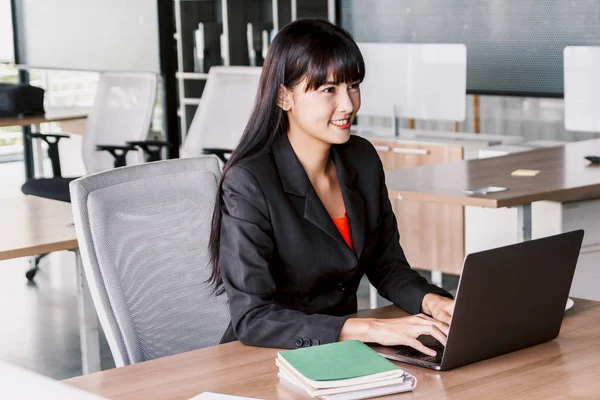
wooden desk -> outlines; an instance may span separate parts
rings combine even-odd
[[[32,126],[32,132],[41,132],[40,125],[43,123],[72,121],[77,120],[86,119],[90,109],[82,108],[74,108],[52,108],[47,110],[45,115],[41,116],[11,117],[0,118],[0,127],[15,126]],[[35,156],[36,162],[33,163],[33,156],[30,149],[25,151],[25,159],[26,177],[31,177],[36,176],[41,177],[44,175],[43,164],[43,157],[41,143],[40,139],[33,141],[35,144]],[[25,144],[28,139],[24,137],[24,145],[27,150]],[[30,165],[34,167],[36,171],[30,170]]]
[[[600,154],[600,139],[584,141],[569,143],[563,146],[540,149],[493,158],[461,161],[446,164],[391,171],[386,174],[386,183],[390,192],[405,199],[436,203],[477,206],[494,208],[518,206],[542,200],[569,201],[600,197],[600,167],[590,164],[583,156]],[[486,186],[508,187],[507,191],[485,195],[466,195],[463,190]],[[536,177],[515,177],[510,174],[517,169],[541,170]]]
[[[34,125],[38,126],[43,123],[68,121],[82,119],[86,119],[90,110],[83,108],[54,108],[47,111],[45,115],[41,116],[11,117],[6,117],[0,118],[0,127],[15,126],[27,126]]]
[[[78,245],[73,224],[73,219],[70,204],[58,201],[23,195],[16,198],[0,199],[0,218],[4,229],[0,231],[0,260],[39,255],[56,251],[77,249]]]
[[[590,398],[600,394],[600,382],[597,378],[600,365],[600,303],[582,300],[577,300],[573,309],[566,312],[559,338],[543,344],[445,372],[439,372],[405,364],[397,364],[418,378],[418,386],[414,392],[400,394],[394,397],[400,399],[429,399],[433,398],[458,399],[502,399],[513,398],[544,399],[577,397]],[[65,382],[82,389],[116,400],[145,399],[188,399],[202,392],[208,391],[267,399],[297,399],[306,398],[303,392],[285,382],[280,383],[275,365],[276,349],[248,347],[236,342],[176,355],[134,365],[69,379]],[[406,314],[394,306],[359,313],[360,317],[397,317]]]
[[[600,139],[570,143],[557,147],[545,148],[493,158],[463,161],[440,165],[435,165],[403,170],[391,171],[386,174],[386,183],[391,195],[401,199],[467,206],[475,206],[495,208],[504,207],[517,207],[519,219],[519,237],[522,241],[531,239],[531,202],[549,200],[565,202],[600,197],[600,167],[590,164],[583,156],[600,154]],[[509,188],[506,191],[484,195],[467,195],[462,191],[479,187],[496,186]],[[510,174],[517,169],[540,170],[539,174],[532,177],[515,177]]]
[[[0,198],[0,219],[2,228],[0,232],[0,260],[32,256],[63,250],[70,250],[74,252],[76,257],[76,269],[78,282],[77,293],[80,337],[82,353],[82,362],[84,374],[100,370],[99,330],[97,318],[81,262],[70,203],[24,195],[12,198]]]

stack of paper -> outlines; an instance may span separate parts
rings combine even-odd
[[[282,351],[278,353],[276,364],[279,368],[279,377],[305,390],[310,396],[334,400],[346,400],[361,399],[414,390],[416,386],[416,381],[415,377],[405,372],[388,360],[378,354],[360,341],[346,341],[294,350]]]

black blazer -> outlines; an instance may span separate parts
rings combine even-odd
[[[346,244],[316,193],[285,135],[277,141],[270,152],[233,167],[226,174],[223,184],[223,209],[220,244],[220,268],[230,306],[231,322],[221,341],[238,340],[247,345],[283,348],[290,348],[336,342],[347,315],[357,311],[357,287],[365,273],[381,295],[410,313],[420,313],[423,296],[431,292],[451,297],[446,291],[430,284],[409,266],[400,244],[396,219],[390,204],[381,162],[373,146],[365,139],[353,135],[346,144],[332,146],[331,152],[340,184],[349,222],[354,253]]]

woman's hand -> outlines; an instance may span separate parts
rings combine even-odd
[[[360,340],[364,342],[371,342],[389,346],[394,345],[407,345],[431,356],[435,356],[436,352],[422,344],[417,338],[422,335],[430,335],[439,341],[445,346],[448,332],[448,325],[423,314],[418,314],[413,316],[391,319],[363,319],[349,318],[343,326],[339,336],[339,340]]]
[[[454,300],[436,294],[430,293],[423,298],[421,310],[426,314],[429,315],[435,319],[449,325],[454,309]]]

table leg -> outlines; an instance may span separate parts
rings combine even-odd
[[[82,369],[84,374],[100,371],[99,325],[98,320],[84,272],[79,249],[74,250],[76,258],[77,284],[77,293],[78,309],[80,337],[82,360]]]
[[[532,227],[531,208],[531,204],[526,204],[517,206],[518,220],[518,242],[528,241],[532,239]]]
[[[44,178],[44,167],[43,162],[44,158],[43,153],[42,140],[38,138],[33,140],[34,148],[34,154],[35,160],[34,164],[35,168],[35,176],[38,178]],[[32,133],[41,133],[41,126],[38,124],[34,124],[32,127]]]
[[[23,135],[22,133],[24,163],[25,169],[25,179],[27,180],[31,179],[35,177],[35,171],[33,151],[33,142],[29,134],[31,131],[31,126],[23,126],[22,129]]]
[[[431,271],[431,283],[439,287],[442,287],[442,281],[443,275],[441,271]]]
[[[370,308],[373,309],[377,308],[377,299],[378,293],[376,289],[373,285],[370,284]]]

